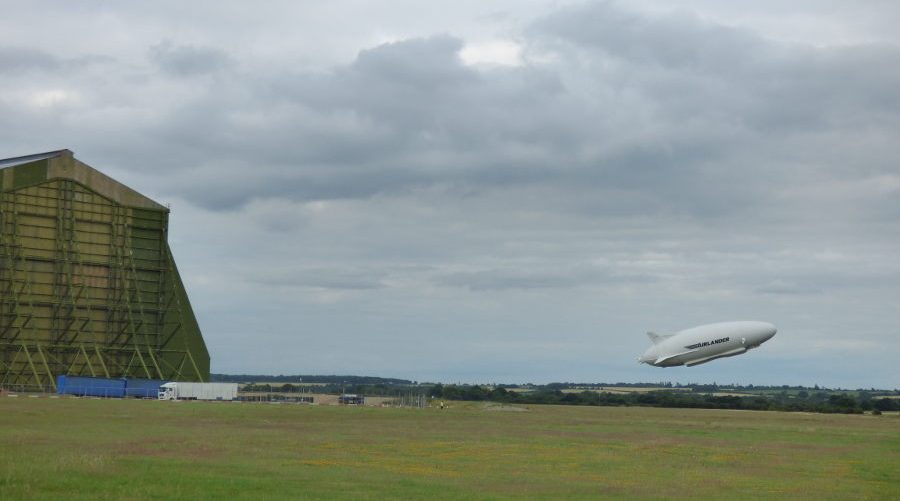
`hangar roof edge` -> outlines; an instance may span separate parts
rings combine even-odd
[[[60,155],[69,150],[64,149],[55,151],[8,158],[4,159],[0,159],[0,169],[14,166],[34,161],[52,158]]]
[[[68,179],[73,180],[124,206],[157,210],[168,212],[168,208],[151,199],[83,162],[75,158],[73,152],[67,149],[3,159],[0,159],[0,187],[7,189],[16,189],[23,185],[17,182],[19,176],[15,172],[15,167],[47,159],[46,169],[41,172],[37,173],[37,179],[32,175],[28,177],[31,183],[54,179]]]

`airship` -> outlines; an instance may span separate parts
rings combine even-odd
[[[690,367],[721,358],[739,355],[759,346],[773,337],[777,331],[774,325],[766,322],[754,321],[733,321],[708,324],[686,329],[673,334],[659,334],[652,332],[646,333],[653,343],[638,359],[639,362],[659,367],[670,367],[684,365]]]

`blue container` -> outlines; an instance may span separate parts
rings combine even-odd
[[[169,381],[144,379],[129,379],[131,378],[125,380],[125,395],[138,398],[150,398],[157,399],[160,386]]]
[[[115,398],[122,398],[125,394],[125,381],[122,379],[112,379],[76,376],[59,375],[57,378],[57,393],[81,396],[89,396]]]

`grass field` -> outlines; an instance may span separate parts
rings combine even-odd
[[[500,499],[512,497],[534,499],[668,499],[705,498],[728,499],[900,499],[900,420],[899,416],[819,415],[764,412],[637,408],[532,406],[515,408],[453,402],[449,409],[395,409],[261,404],[29,398],[0,398],[0,499],[192,499]]]

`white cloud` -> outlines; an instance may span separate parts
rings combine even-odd
[[[522,47],[518,44],[512,41],[506,40],[492,40],[486,42],[466,44],[464,48],[460,51],[460,56],[467,65],[490,64],[509,66],[520,66],[524,63],[522,59]]]
[[[31,92],[28,98],[28,102],[33,106],[37,108],[53,108],[61,105],[78,104],[79,98],[77,93],[60,89],[47,90]]]

